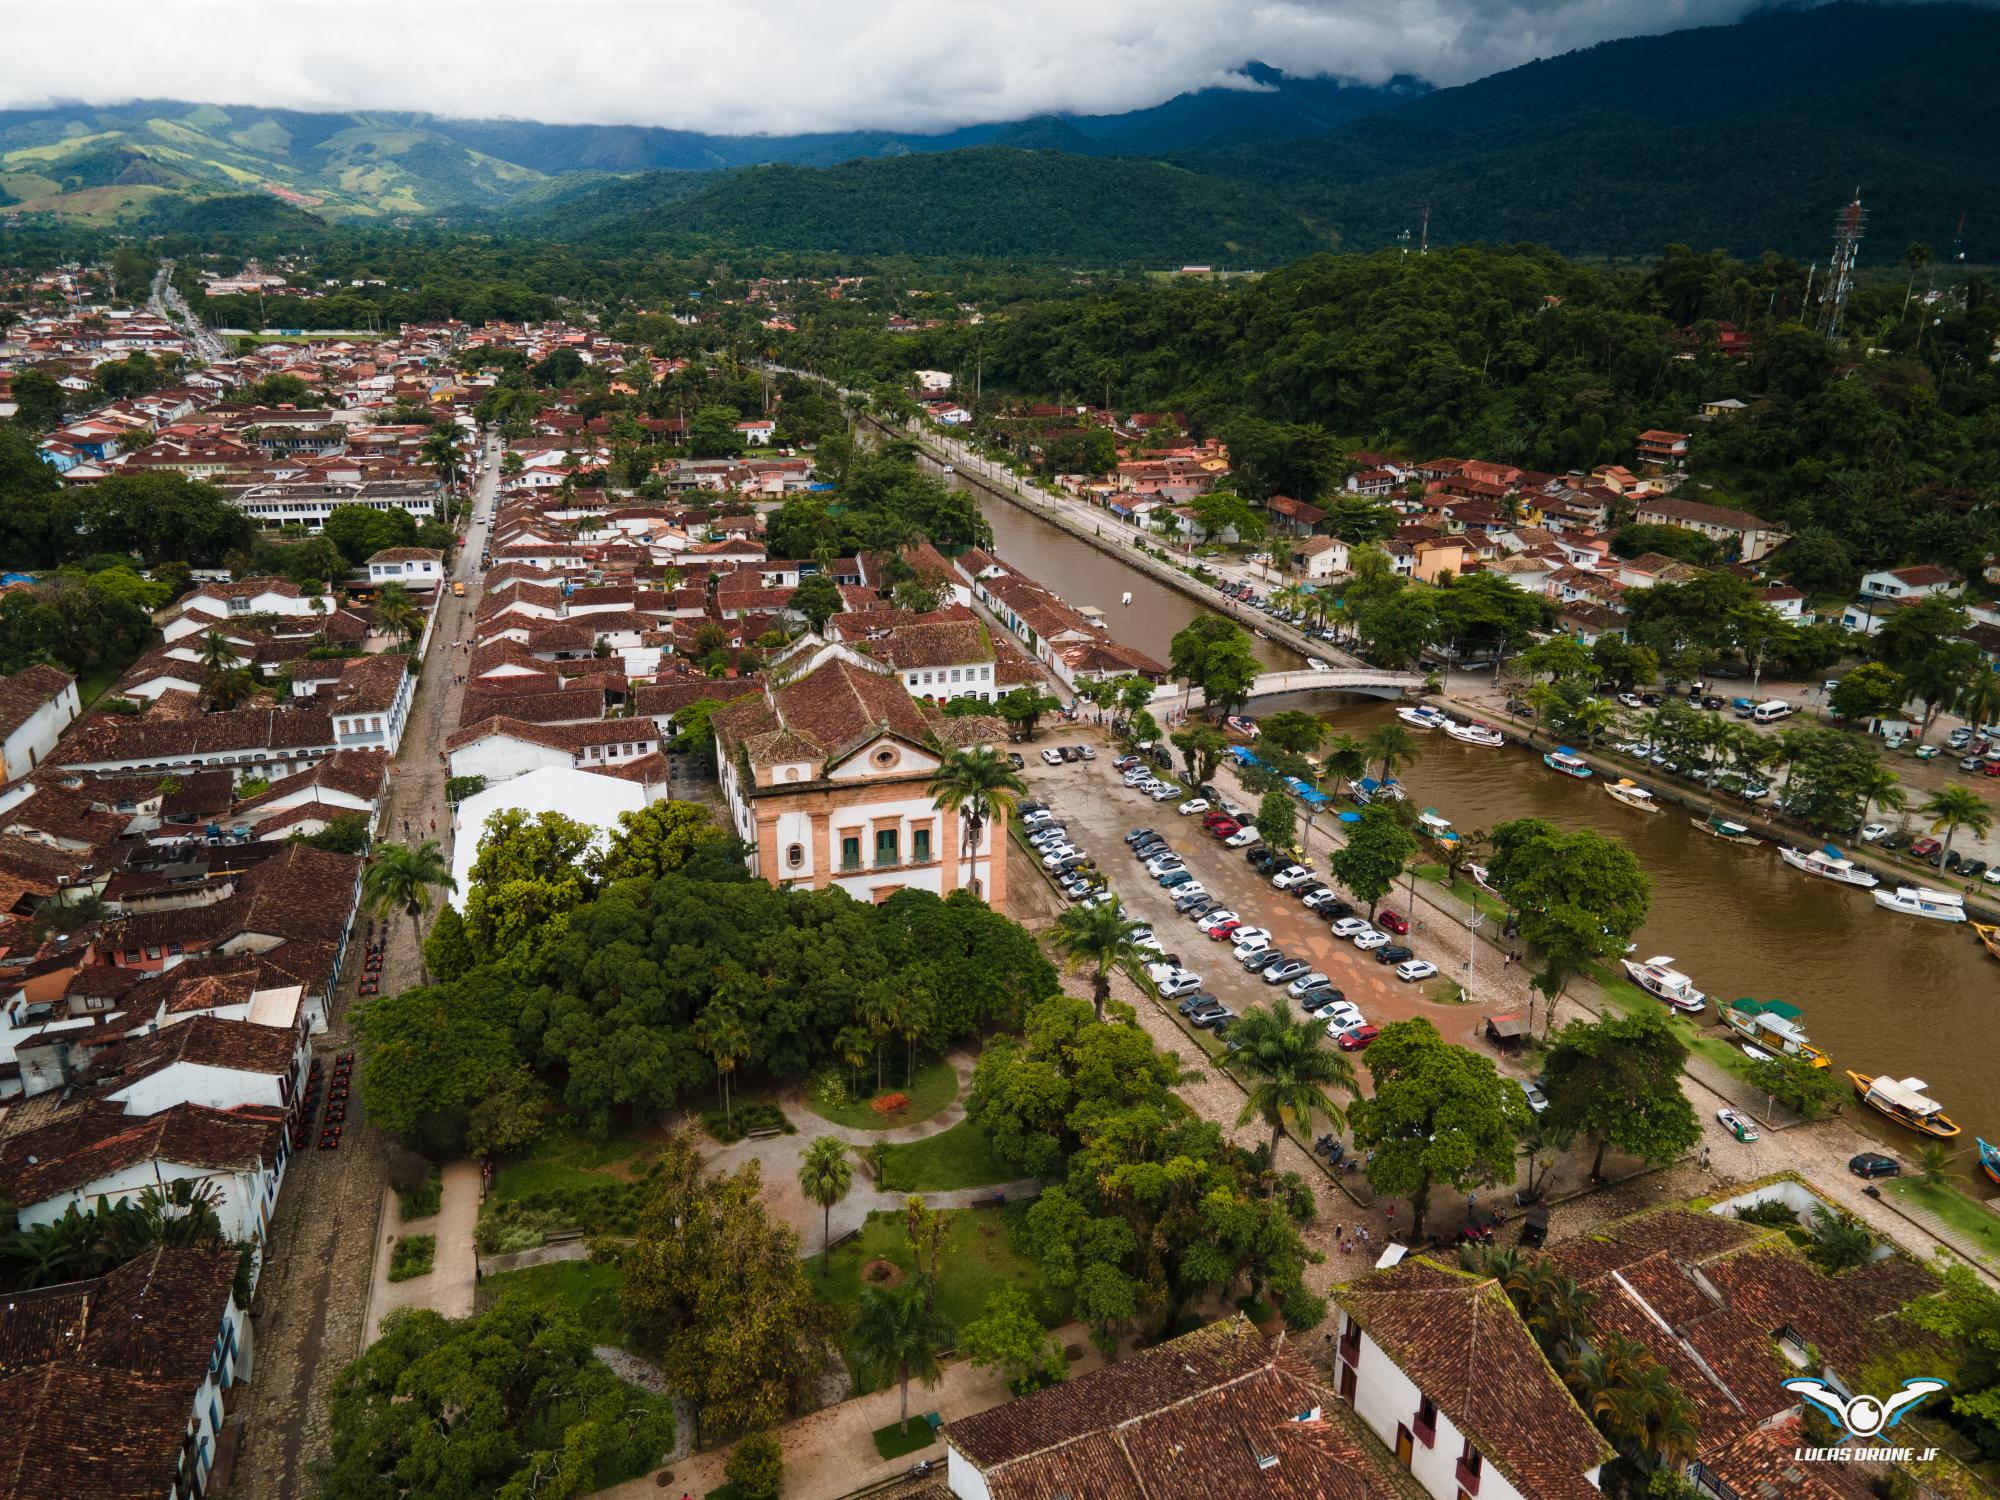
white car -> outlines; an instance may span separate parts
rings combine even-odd
[[[1176,855],[1168,854],[1149,861],[1145,867],[1147,873],[1157,879],[1161,875],[1173,870],[1184,868],[1184,862]]]
[[[1142,936],[1135,936],[1131,939],[1132,945],[1135,949],[1143,953],[1164,955],[1167,951],[1162,943],[1151,933],[1147,933]]]
[[[1331,667],[1325,660],[1310,655],[1307,659],[1307,667],[1314,671],[1330,671]]]
[[[1328,1003],[1313,1012],[1313,1018],[1328,1023],[1330,1027],[1348,1028],[1365,1023],[1365,1019],[1359,1008],[1350,1001],[1341,1000]]]
[[[1351,939],[1361,934],[1372,930],[1371,923],[1357,917],[1345,917],[1333,923],[1330,930],[1335,937],[1341,939]]]
[[[1068,858],[1082,854],[1083,850],[1067,844],[1059,844],[1044,852],[1043,861],[1045,868],[1052,869]]]
[[[1389,945],[1391,939],[1388,933],[1371,928],[1353,937],[1352,941],[1355,947],[1363,951],[1369,951]]]
[[[1316,909],[1340,899],[1338,892],[1330,888],[1326,888],[1308,894],[1303,901],[1303,905],[1308,909]]]
[[[1314,971],[1306,974],[1292,981],[1288,988],[1288,994],[1295,998],[1302,996],[1310,990],[1330,983],[1330,977],[1325,973]]]
[[[1275,889],[1286,890],[1310,878],[1311,872],[1300,865],[1294,864],[1277,871],[1271,878],[1271,884]]]
[[[1326,1024],[1325,1030],[1328,1037],[1337,1041],[1342,1037],[1360,1029],[1367,1024],[1357,1016],[1352,1019],[1342,1017],[1329,1020]]]
[[[1063,762],[1061,754],[1053,748],[1045,748],[1040,754],[1040,759],[1046,764],[1053,766],[1060,766]]]
[[[1398,965],[1395,971],[1397,978],[1405,983],[1412,983],[1436,977],[1438,970],[1433,963],[1423,960],[1411,960]]]
[[[1208,812],[1210,805],[1206,798],[1196,797],[1187,800],[1178,805],[1177,811],[1182,815],[1187,816]]]
[[[1174,998],[1193,993],[1201,988],[1200,977],[1185,969],[1169,964],[1153,964],[1146,970],[1163,997]]]
[[[1860,831],[1859,836],[1862,842],[1871,843],[1875,842],[1886,836],[1890,830],[1887,825],[1876,823],[1871,823],[1864,826]]]
[[[1242,926],[1230,935],[1233,942],[1239,945],[1254,940],[1267,945],[1272,935],[1269,930],[1254,926]]]
[[[1243,848],[1258,841],[1259,834],[1253,825],[1244,824],[1239,827],[1239,831],[1224,840],[1226,847],[1235,848]]]
[[[1233,951],[1233,956],[1240,962],[1253,955],[1268,950],[1271,944],[1267,935],[1248,939],[1238,942]]]
[[[1148,795],[1156,801],[1166,801],[1180,795],[1180,789],[1171,785],[1162,783],[1149,790]]]
[[[1238,920],[1236,912],[1225,909],[1216,909],[1205,914],[1197,920],[1197,928],[1206,934],[1225,922]]]

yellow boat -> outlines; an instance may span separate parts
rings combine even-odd
[[[1972,930],[1981,944],[1990,955],[2000,959],[2000,926],[1989,924],[1972,923]]]
[[[1938,1138],[1951,1138],[1960,1134],[1960,1127],[1942,1112],[1942,1107],[1922,1092],[1928,1085],[1916,1078],[1897,1080],[1884,1075],[1871,1077],[1846,1069],[1857,1094],[1865,1104],[1897,1123],[1916,1132]]]

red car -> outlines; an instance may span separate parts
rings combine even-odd
[[[1212,836],[1219,840],[1224,840],[1233,836],[1240,831],[1240,825],[1232,820],[1226,820],[1210,825],[1208,829]]]
[[[1337,1036],[1337,1041],[1340,1048],[1349,1051],[1355,1051],[1363,1049],[1379,1035],[1378,1028],[1371,1024],[1365,1024],[1350,1031],[1341,1032]]]
[[[1988,777],[2000,777],[2000,760],[1989,759],[1981,772]]]
[[[1938,855],[1943,846],[1936,838],[1925,837],[1913,842],[1908,851],[1909,855],[1918,859],[1931,859]]]
[[[1245,924],[1239,920],[1231,920],[1218,924],[1209,930],[1208,934],[1211,939],[1217,941],[1227,940],[1235,931]]]
[[[1409,920],[1394,909],[1383,908],[1376,915],[1375,922],[1380,928],[1398,935],[1406,935],[1409,931]]]

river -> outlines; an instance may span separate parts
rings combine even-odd
[[[1636,940],[1640,956],[1665,954],[1715,1001],[1751,996],[1798,1004],[1806,1030],[1839,1069],[1922,1078],[1966,1132],[1953,1144],[1965,1169],[1977,1172],[1972,1136],[2000,1133],[2000,1088],[1984,1018],[2000,993],[2000,965],[1986,955],[1966,928],[1901,916],[1876,908],[1867,892],[1802,875],[1781,862],[1772,847],[1730,846],[1695,830],[1686,812],[1669,807],[1651,816],[1628,810],[1604,794],[1602,777],[1580,782],[1549,773],[1526,749],[1469,747],[1435,732],[1413,730],[1423,757],[1400,775],[1414,799],[1469,831],[1532,815],[1566,827],[1591,826],[1630,847],[1653,881],[1652,914]],[[1164,660],[1170,636],[1200,612],[1199,605],[1016,506],[989,497],[981,501],[1002,557],[1076,603],[1099,605],[1115,638]],[[1394,716],[1391,704],[1329,693],[1287,697],[1286,706],[1311,706],[1342,731],[1361,736]],[[1922,1140],[1852,1107],[1848,1110],[1904,1155],[1913,1155]],[[1290,653],[1259,641],[1260,657],[1289,664]],[[1121,608],[1117,597],[1129,588],[1135,602]]]

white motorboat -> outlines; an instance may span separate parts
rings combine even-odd
[[[1413,726],[1428,729],[1444,728],[1448,722],[1447,716],[1437,709],[1427,705],[1417,705],[1397,708],[1397,716],[1404,722]]]
[[[1697,1013],[1706,1008],[1707,998],[1704,993],[1694,988],[1688,977],[1672,967],[1672,956],[1661,955],[1640,961],[1621,959],[1621,965],[1634,983],[1656,998],[1683,1012]]]
[[[1929,888],[1900,886],[1891,891],[1876,889],[1872,894],[1876,904],[1890,910],[1909,915],[1952,923],[1963,923],[1966,919],[1962,896]]]
[[[1504,736],[1500,731],[1480,721],[1470,721],[1462,722],[1449,719],[1441,726],[1449,737],[1462,743],[1491,747],[1498,747],[1505,743]]]
[[[1121,604],[1128,606],[1132,603],[1133,597],[1131,592],[1127,591],[1122,593]]]
[[[1603,788],[1610,797],[1633,809],[1647,813],[1656,813],[1661,810],[1652,793],[1629,779],[1622,778],[1614,783],[1606,783]]]
[[[1780,847],[1780,856],[1786,863],[1808,874],[1870,890],[1879,884],[1878,877],[1858,867],[1835,847],[1829,844],[1818,850],[1801,850],[1790,847]]]

